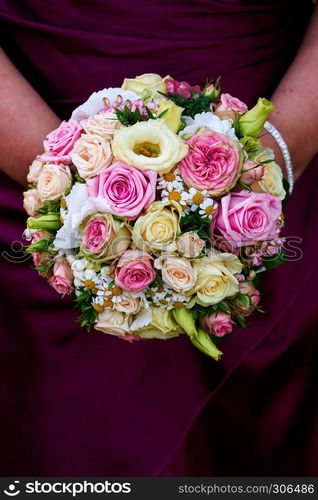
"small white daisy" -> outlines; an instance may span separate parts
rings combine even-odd
[[[216,201],[210,198],[205,198],[203,202],[200,205],[199,215],[205,216],[211,219],[212,219],[217,210],[218,204]]]

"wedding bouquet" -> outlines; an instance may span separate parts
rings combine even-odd
[[[24,193],[24,206],[29,216],[25,233],[30,242],[26,250],[32,255],[35,268],[61,295],[72,294],[80,313],[79,324],[130,341],[154,338],[167,340],[186,332],[194,346],[216,359],[222,355],[217,343],[232,331],[233,324],[245,326],[246,317],[259,308],[260,294],[256,287],[258,273],[281,263],[284,257],[280,232],[283,225],[282,204],[286,194],[282,173],[271,150],[262,146],[259,137],[265,121],[273,108],[272,103],[262,97],[251,110],[239,99],[220,91],[219,79],[202,88],[154,74],[146,74],[132,79],[125,79],[121,88],[108,88],[92,94],[86,102],[74,110],[70,120],[64,122],[44,139],[44,152],[33,161],[28,174],[29,190]]]

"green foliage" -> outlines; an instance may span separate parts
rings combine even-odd
[[[200,97],[197,93],[192,96],[194,97],[188,98],[183,98],[176,94],[173,93],[163,94],[163,95],[172,101],[177,105],[185,109],[182,114],[194,118],[195,115],[202,112],[206,112],[210,111],[210,101],[209,97],[204,96]]]
[[[43,274],[44,274],[47,278],[50,273],[51,270],[54,265],[54,261],[53,260],[49,262],[49,263],[37,266],[35,269]]]
[[[96,320],[98,316],[98,312],[94,308],[92,303],[92,299],[94,295],[92,290],[82,287],[82,293],[78,296],[74,296],[75,300],[75,307],[80,310],[80,315],[77,321],[82,327],[86,327],[88,332],[92,325]]]
[[[126,105],[123,110],[117,109],[115,109],[115,113],[118,119],[122,125],[126,126],[130,126],[135,124],[138,122],[142,121],[146,121],[150,119],[154,119],[154,117],[152,113],[148,107],[144,108],[146,109],[147,117],[143,117],[139,109],[140,108],[137,108],[133,111]]]
[[[192,310],[194,315],[194,318],[197,319],[211,316],[214,313],[218,311],[218,310],[227,314],[231,314],[230,308],[229,307],[226,302],[222,302],[212,305],[206,307],[199,304],[195,304]]]
[[[206,307],[203,306],[196,303],[192,309],[192,312],[196,320],[200,318],[203,318],[207,316],[209,317],[210,316],[217,310],[217,304]]]
[[[74,174],[74,178],[75,182],[82,183],[86,183],[86,180],[79,175],[78,171],[77,170]]]
[[[156,276],[152,283],[148,286],[153,287],[159,287],[163,285],[163,281],[162,276],[160,271],[157,271],[156,274]]]
[[[38,210],[38,213],[41,215],[55,214],[60,212],[60,200],[54,200],[56,201],[51,201],[45,202],[43,206]]]
[[[197,233],[199,237],[205,240],[207,247],[211,246],[211,238],[209,232],[209,228],[212,220],[208,217],[202,217],[199,213],[199,208],[197,211],[185,216],[181,217],[180,224],[181,229],[182,233],[191,231]]]
[[[126,105],[123,110],[115,109],[115,113],[118,119],[122,125],[127,126],[131,126],[139,122],[143,121],[147,121],[150,119],[159,119],[163,117],[167,113],[168,109],[167,109],[162,112],[156,117],[146,105],[145,110],[147,115],[146,117],[142,116],[141,111],[137,108],[133,111]]]
[[[266,271],[273,269],[281,265],[286,263],[288,260],[288,258],[284,250],[285,249],[281,249],[279,253],[270,257],[267,257],[263,258],[263,265],[266,269]]]

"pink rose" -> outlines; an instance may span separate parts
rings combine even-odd
[[[201,93],[200,85],[192,86],[187,82],[183,81],[180,82],[176,80],[170,79],[167,80],[165,80],[166,87],[167,93],[171,93],[176,94],[183,98],[190,98],[195,94],[193,93],[198,93],[200,97]]]
[[[200,318],[200,322],[202,329],[208,333],[216,336],[221,337],[232,332],[232,322],[231,318],[227,313],[219,312],[214,313],[209,317]]]
[[[260,293],[251,282],[247,281],[239,284],[239,290],[242,295],[248,297],[238,297],[235,302],[236,303],[237,311],[245,317],[250,315],[258,305],[260,300]],[[245,303],[246,298],[249,300]]]
[[[125,336],[120,337],[121,339],[130,342],[128,343],[132,343],[134,341],[141,341],[142,339],[142,338],[136,335],[128,334],[123,335]]]
[[[255,289],[250,297],[252,303],[254,307],[258,306],[258,305],[260,301],[260,294],[259,290]]]
[[[59,293],[64,295],[65,294],[70,294],[73,289],[73,273],[70,266],[67,261],[56,261],[53,268],[53,276],[48,280],[50,285]]]
[[[152,258],[148,253],[140,250],[127,250],[121,257],[119,260],[115,270],[115,282],[117,286],[126,291],[129,291],[137,293],[145,289],[155,278],[155,273],[153,269]]]
[[[254,161],[249,160],[245,162],[244,162],[240,178],[240,182],[243,184],[247,185],[251,185],[255,183],[260,181],[264,175],[265,165],[261,165]]]
[[[96,215],[90,219],[85,227],[83,232],[82,243],[85,249],[92,253],[97,254],[101,253],[104,248],[113,240],[116,234],[114,227],[112,227],[104,217]]]
[[[216,218],[215,228],[219,230],[227,241],[231,243],[234,248],[250,245],[254,245],[259,241],[270,240],[277,235],[277,221],[281,214],[282,210],[282,205],[279,199],[267,193],[257,193],[244,190],[238,193],[230,193],[222,198]]]
[[[156,193],[156,183],[157,175],[155,171],[149,170],[141,171],[120,161],[118,161],[102,171],[99,175],[87,181],[89,197],[99,197],[103,198],[108,202],[111,212],[117,215],[126,217],[130,220],[136,219],[142,211],[148,207],[155,199]]]
[[[86,256],[94,260],[98,259],[109,260],[116,257],[125,251],[129,246],[131,239],[129,229],[124,226],[123,223],[114,219],[111,214],[104,213],[106,214],[94,214],[84,221],[85,224],[82,235],[82,240],[81,249]]]
[[[228,111],[232,111],[238,115],[241,115],[247,111],[248,109],[247,105],[243,102],[237,98],[234,97],[227,93],[223,94],[221,94],[220,99],[220,104],[217,106],[216,111],[219,112]]]
[[[38,251],[31,253],[34,265],[36,267],[47,264],[53,256],[51,254],[45,251]],[[45,231],[39,231],[34,234],[33,235],[31,243],[32,244],[44,239],[46,240],[50,238],[51,234]]]
[[[249,296],[253,305],[257,306],[260,300],[260,293],[255,287],[252,282],[248,281],[245,281],[239,284],[239,290],[241,294]]]
[[[179,165],[180,173],[184,181],[188,187],[193,187],[201,191],[205,190],[212,196],[220,196],[230,190],[236,184],[240,171],[241,157],[241,153],[239,145],[225,135],[212,131],[194,135],[186,141],[189,147],[188,153]]]
[[[81,125],[76,120],[69,120],[68,122],[64,121],[61,124],[57,129],[49,133],[43,143],[44,149],[47,154],[43,153],[42,155],[37,157],[37,160],[44,162],[52,162],[57,161],[61,163],[67,164],[71,163],[70,151],[72,151],[74,143],[78,140],[81,135],[82,129]]]

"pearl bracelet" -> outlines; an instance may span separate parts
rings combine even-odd
[[[293,190],[294,184],[294,180],[292,163],[290,154],[287,145],[282,136],[273,124],[272,125],[269,121],[265,121],[264,127],[272,136],[275,140],[280,149],[285,162],[285,165],[287,173],[287,177],[289,184],[289,194],[291,194]]]

